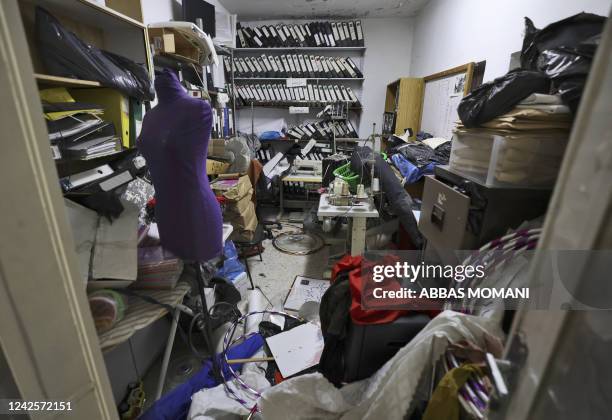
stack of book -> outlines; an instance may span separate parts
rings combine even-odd
[[[225,138],[230,137],[235,135],[235,132],[233,122],[233,109],[226,107],[222,108],[213,108],[212,112],[213,114],[213,124],[211,137],[215,138]]]
[[[238,22],[237,29],[236,44],[238,48],[254,48],[309,47],[364,47],[364,40],[361,21],[353,20],[354,21],[313,22],[298,24],[263,25],[251,27],[244,27]]]
[[[62,159],[88,160],[117,153],[122,148],[120,139],[116,134],[114,125],[101,119],[104,109],[98,105],[80,102],[76,102],[65,88],[44,89],[40,93],[50,141],[53,158],[57,160]]]
[[[235,94],[237,105],[245,106],[250,104],[261,105],[269,105],[273,106],[282,105],[319,106],[333,103],[342,102],[350,103],[354,107],[360,107],[360,102],[350,87],[338,85],[323,85],[307,84],[307,86],[289,87],[285,84],[260,84],[238,85],[235,88]]]
[[[276,56],[262,54],[260,57],[237,58],[233,60],[234,77],[243,78],[356,78],[364,78],[361,71],[350,57],[329,57],[299,54],[287,54]],[[224,57],[225,62],[226,76],[229,80],[229,72],[233,69],[230,57]]]
[[[330,120],[303,124],[290,128],[287,133],[290,139],[307,140],[312,139],[319,140],[332,139],[334,136],[334,132],[336,138],[357,138],[358,136],[350,121],[348,120],[342,120],[332,121]]]

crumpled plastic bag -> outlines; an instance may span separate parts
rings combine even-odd
[[[114,88],[133,98],[150,101],[155,98],[154,89],[145,67],[138,64],[124,57],[104,51],[86,43],[60,24],[58,20],[41,7],[37,7],[35,20],[37,44],[41,53],[41,57],[47,72],[52,75],[97,81],[104,86]]]
[[[575,113],[578,107],[579,103],[595,52],[597,48],[607,18],[589,13],[581,13],[553,23],[539,31],[529,18],[525,18],[525,35],[521,52],[521,66],[525,69],[538,70],[544,72],[552,81],[552,88],[551,93],[559,93],[563,101]]]
[[[517,69],[511,71],[504,75],[482,85],[463,98],[458,105],[458,114],[464,126],[468,128],[476,127],[498,116],[508,112],[523,99],[533,93],[548,93],[550,88],[549,79],[543,72]]]
[[[429,390],[428,380],[433,363],[444,353],[450,343],[468,341],[482,348],[490,337],[502,337],[503,334],[499,328],[499,319],[474,316],[450,311],[445,311],[432,320],[422,331],[370,378],[355,382],[338,389],[319,373],[303,375],[288,379],[264,391],[258,403],[266,420],[305,419],[333,420],[372,419],[402,419],[410,417],[411,404],[419,395],[428,394]]]
[[[602,32],[605,23],[607,19],[605,17],[589,13],[580,13],[550,24],[541,30],[536,28],[534,24],[529,18],[525,17],[525,34],[521,54],[521,66],[523,69],[538,70],[539,66],[538,63],[540,55],[543,51],[561,47],[568,48],[575,48],[584,41]]]
[[[593,58],[601,37],[600,33],[588,39],[574,48],[564,47],[555,48],[543,51],[538,58],[538,68],[548,76],[552,81],[552,91],[559,94],[564,102],[569,106],[574,113],[576,112],[592,62]]]

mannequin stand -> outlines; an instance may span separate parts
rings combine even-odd
[[[216,266],[220,259],[214,259],[203,263],[196,262],[192,263],[195,269],[196,276],[196,280],[202,304],[202,316],[198,322],[198,326],[203,333],[208,353],[210,354],[212,365],[212,370],[213,376],[217,382],[222,383],[222,377],[218,361],[216,357],[214,344],[213,341],[213,334],[210,317],[209,309],[206,300],[205,288],[210,285],[210,281],[216,271]]]

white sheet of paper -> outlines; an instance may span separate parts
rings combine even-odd
[[[266,339],[268,345],[278,367],[282,375],[286,378],[318,364],[323,350],[324,343],[320,327],[311,323],[306,323],[290,330],[273,336]]]
[[[309,301],[320,302],[325,291],[329,288],[331,283],[327,280],[315,279],[302,276],[297,276],[288,295],[284,304],[284,309],[286,310],[299,311],[301,307],[304,303]]]

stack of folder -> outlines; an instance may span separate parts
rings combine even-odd
[[[295,24],[262,25],[253,27],[244,27],[239,23],[237,24],[236,39],[236,44],[238,48],[320,47],[364,47],[364,39],[361,21],[357,20],[349,21],[324,21]]]
[[[354,107],[359,107],[360,103],[358,99],[351,88],[339,85],[307,84],[306,86],[292,87],[280,83],[270,84],[258,83],[260,84],[236,85],[235,90],[236,103],[240,106],[246,106],[251,104],[275,106],[282,105],[319,106],[333,103],[342,102],[350,103]]]
[[[329,120],[304,124],[290,128],[287,134],[290,139],[307,140],[313,139],[318,140],[332,139],[335,131],[335,138],[357,138],[358,136],[349,119],[333,121]]]
[[[109,155],[121,150],[120,140],[116,134],[113,124],[101,119],[104,109],[98,105],[81,102],[76,102],[65,88],[44,89],[40,93],[47,125],[52,154],[54,159],[64,159],[87,160]]]
[[[215,138],[225,138],[230,137],[235,135],[235,132],[233,124],[233,109],[226,107],[221,108],[213,108],[212,112],[213,116],[213,124],[211,137]]]
[[[286,54],[275,56],[262,54],[258,57],[235,58],[232,63],[230,57],[224,57],[226,73],[226,77],[230,80],[230,72],[233,65],[234,77],[241,78],[356,78],[363,78],[362,72],[350,57],[330,57],[300,54]]]

